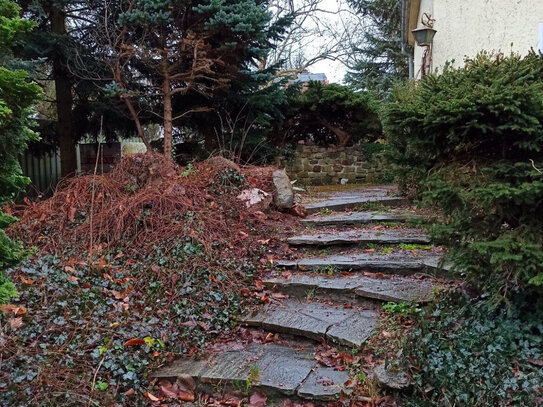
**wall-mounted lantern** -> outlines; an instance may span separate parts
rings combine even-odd
[[[433,27],[435,21],[429,13],[423,13],[421,20],[422,27],[412,30],[412,32],[418,45],[425,48],[423,53],[420,71],[422,79],[424,77],[432,71],[432,47],[433,39],[437,31]]]
[[[418,45],[421,46],[429,46],[432,44],[434,36],[437,31],[435,29],[428,27],[422,27],[424,28],[420,28],[412,30],[412,32]]]

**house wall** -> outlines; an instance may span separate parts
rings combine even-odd
[[[531,48],[538,49],[539,26],[543,21],[543,0],[422,0],[419,12],[418,27],[422,27],[420,20],[424,12],[430,13],[435,20],[434,27],[437,31],[434,39],[432,55],[433,63],[433,71],[441,71],[446,62],[454,60],[454,66],[462,66],[465,57],[473,57],[482,50],[507,53],[508,55],[511,51],[525,55]],[[415,46],[415,76],[420,79],[420,71],[424,47]]]

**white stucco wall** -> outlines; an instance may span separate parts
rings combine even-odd
[[[536,51],[538,47],[540,25],[543,21],[543,0],[422,0],[420,9],[419,22],[421,28],[420,18],[424,12],[430,13],[435,20],[434,27],[437,31],[434,39],[432,57],[434,70],[441,70],[445,62],[454,60],[454,66],[462,66],[465,57],[473,57],[482,50],[507,53],[508,55],[511,51],[522,54],[526,54],[533,47]],[[420,77],[420,70],[424,48],[415,46],[415,75]]]

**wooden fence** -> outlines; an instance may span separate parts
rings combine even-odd
[[[26,196],[35,197],[41,194],[49,195],[53,190],[55,188],[61,177],[61,169],[60,154],[58,150],[55,150],[37,157],[28,151],[22,156],[20,161],[22,170],[24,175],[30,178],[31,184],[27,189]]]

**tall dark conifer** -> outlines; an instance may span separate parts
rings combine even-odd
[[[346,82],[357,88],[375,91],[380,94],[387,94],[395,81],[408,78],[409,69],[407,56],[402,53],[401,16],[402,0],[349,0],[350,5],[364,18],[368,19],[370,24],[364,33],[359,46],[353,51],[358,59],[354,67],[346,76]]]

